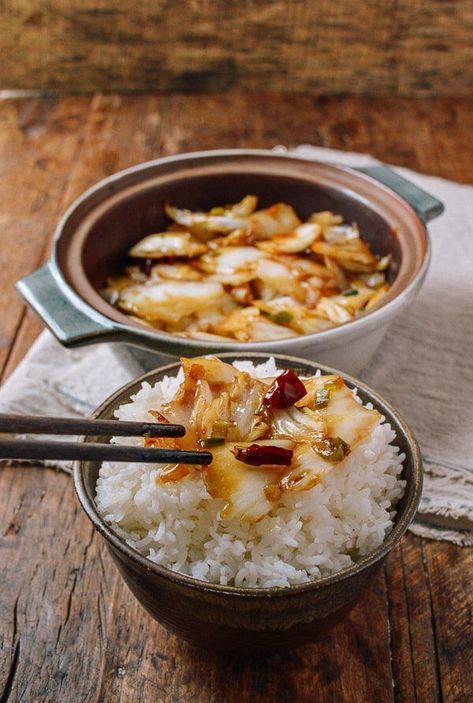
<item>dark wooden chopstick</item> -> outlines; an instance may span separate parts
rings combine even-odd
[[[124,445],[70,442],[54,441],[43,441],[20,439],[5,439],[0,437],[0,459],[47,460],[78,460],[101,461],[134,462],[169,464],[179,463],[196,464],[209,464],[212,460],[211,452],[188,451],[173,449],[150,448]]]
[[[142,436],[165,437],[183,437],[186,429],[181,425],[169,424],[152,422],[146,423],[111,420],[77,419],[58,417],[49,417],[30,415],[0,414],[0,433],[72,435],[113,436]]]
[[[210,452],[191,451],[176,449],[85,442],[69,442],[2,437],[1,433],[25,434],[86,435],[94,437],[129,436],[152,437],[181,437],[185,435],[185,428],[181,425],[162,423],[144,423],[109,420],[79,419],[25,415],[0,414],[0,459],[47,460],[76,460],[134,462],[169,464],[179,463],[196,464],[208,464],[213,460]]]

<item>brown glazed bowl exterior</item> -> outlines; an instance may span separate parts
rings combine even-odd
[[[363,403],[371,402],[389,421],[396,433],[395,443],[406,456],[402,477],[407,481],[405,494],[398,505],[394,528],[379,548],[356,564],[334,575],[312,582],[287,587],[243,588],[210,584],[157,565],[142,556],[125,542],[101,517],[94,502],[95,488],[99,467],[99,462],[77,462],[74,467],[74,482],[78,497],[87,515],[106,542],[115,563],[127,585],[149,614],[173,633],[195,644],[221,652],[246,655],[266,655],[296,647],[315,640],[346,615],[369,584],[389,552],[397,545],[415,515],[422,489],[422,469],[418,446],[407,425],[394,409],[362,383],[344,374],[340,374],[350,386],[356,386]],[[177,362],[143,375],[122,388],[104,402],[93,417],[112,419],[116,408],[129,401],[145,380],[153,384],[167,375],[175,375],[180,367]],[[291,368],[301,375],[313,375],[318,368],[324,373],[339,373],[327,367],[294,357],[274,355],[279,368]],[[261,364],[268,357],[264,354],[221,354],[228,363],[240,358]],[[107,438],[87,437],[82,441],[102,441]]]

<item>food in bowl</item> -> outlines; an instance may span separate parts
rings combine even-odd
[[[315,580],[349,567],[381,545],[392,528],[398,501],[404,493],[405,483],[401,478],[404,456],[392,443],[396,433],[375,409],[358,401],[355,389],[350,389],[338,375],[316,375],[300,378],[291,370],[278,369],[273,358],[257,366],[246,360],[229,365],[215,358],[183,359],[178,377],[167,377],[153,386],[145,382],[140,391],[114,413],[119,419],[179,422],[187,428],[183,439],[147,438],[146,443],[151,446],[188,448],[204,447],[213,453],[213,462],[207,466],[124,464],[106,462],[101,466],[96,486],[96,504],[101,516],[124,540],[154,563],[207,582],[242,587],[286,586]],[[113,441],[130,443],[130,439],[117,438]]]
[[[166,204],[165,209],[171,223],[165,231],[148,235],[135,244],[128,252],[131,262],[120,275],[109,279],[102,295],[121,310],[153,328],[190,338],[206,340],[236,340],[240,342],[269,341],[319,332],[350,321],[377,307],[390,287],[385,276],[391,257],[376,257],[363,239],[356,223],[345,224],[341,215],[327,211],[315,212],[304,223],[290,204],[279,202],[258,211],[256,196],[248,195],[240,203],[214,208],[207,212],[195,212]]]

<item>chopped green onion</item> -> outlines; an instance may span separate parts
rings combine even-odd
[[[317,409],[322,409],[327,407],[329,401],[330,395],[330,390],[326,388],[320,388],[316,390],[315,407]]]
[[[199,441],[199,445],[203,448],[209,447],[221,444],[225,442],[225,437],[213,436],[212,437],[204,438]]]
[[[270,315],[270,319],[277,324],[283,325],[288,323],[292,321],[293,315],[290,311],[286,310],[282,310],[274,314]]]
[[[214,207],[210,210],[209,214],[212,215],[219,216],[224,215],[225,211],[223,207]]]
[[[337,463],[343,460],[350,452],[350,446],[344,440],[339,437],[334,438],[328,437],[316,442],[315,447],[315,451],[328,461],[332,463]]]
[[[213,423],[212,432],[212,436],[225,436],[225,432],[226,432],[230,424],[229,422],[222,420],[217,420]]]
[[[325,381],[324,385],[324,389],[328,391],[330,394],[330,392],[338,387],[338,386],[337,380],[331,380]]]
[[[356,295],[358,295],[359,291],[356,289],[348,289],[341,294],[346,297],[350,297]]]

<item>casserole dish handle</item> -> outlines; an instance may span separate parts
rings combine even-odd
[[[374,166],[357,168],[357,170],[367,175],[390,188],[410,204],[422,221],[425,223],[441,215],[445,209],[443,203],[436,198],[412,183],[387,166],[381,165]]]
[[[118,326],[110,320],[88,309],[81,310],[84,305],[78,297],[73,303],[62,289],[50,264],[46,264],[18,282],[16,286],[19,293],[54,334],[59,341],[66,347],[76,347],[106,340],[114,341],[119,331]]]

